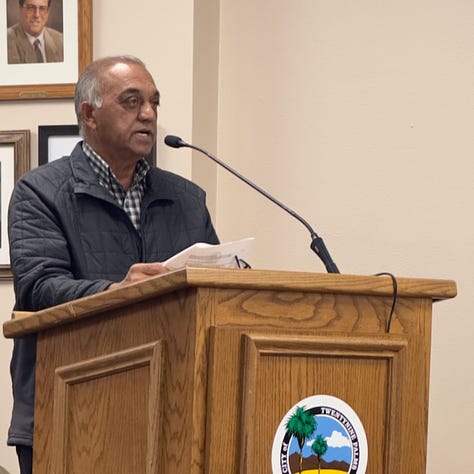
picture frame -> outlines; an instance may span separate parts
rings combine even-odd
[[[7,41],[2,40],[7,37],[8,22],[4,21],[0,22],[0,84],[0,100],[21,100],[70,98],[74,96],[75,84],[80,74],[92,60],[92,0],[62,0],[62,15],[64,60],[60,62],[21,64],[9,64],[7,58]],[[8,0],[0,9],[0,18],[7,18],[7,14],[2,15],[1,8],[13,8],[13,2],[18,9],[18,0]]]
[[[30,170],[30,130],[15,130],[13,131],[0,131],[0,280],[8,280],[12,278],[9,254],[7,227],[7,221],[8,207],[13,188],[17,180],[25,173]]]
[[[78,125],[40,125],[38,128],[38,165],[43,165],[62,157],[70,154],[76,143],[82,139],[79,133]]]
[[[38,128],[38,164],[41,165],[51,162],[63,156],[68,156],[71,152],[78,141],[83,140],[79,133],[78,125],[40,125]],[[156,143],[151,152],[146,158],[150,166],[156,166]]]

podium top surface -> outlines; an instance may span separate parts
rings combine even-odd
[[[245,289],[277,291],[325,293],[357,295],[386,296],[392,297],[393,293],[392,279],[388,276],[365,276],[338,274],[326,274],[303,272],[248,269],[196,268],[189,267],[155,277],[117,289],[99,293],[36,312],[19,314],[14,315],[14,319],[8,321],[3,324],[4,336],[8,338],[17,337],[37,332],[102,312],[131,304],[185,288],[200,287],[230,289]],[[396,277],[398,289],[398,297],[426,298],[435,301],[453,298],[457,295],[456,282],[449,280]]]

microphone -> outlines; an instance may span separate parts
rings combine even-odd
[[[340,273],[336,265],[333,261],[321,237],[317,235],[308,222],[291,209],[265,191],[260,187],[245,177],[215,156],[205,150],[191,144],[187,143],[177,136],[171,135],[167,135],[164,140],[165,144],[171,147],[176,148],[186,147],[193,149],[202,153],[221,166],[278,206],[302,223],[310,233],[311,237],[311,242],[310,247],[319,257],[325,266],[328,273]]]

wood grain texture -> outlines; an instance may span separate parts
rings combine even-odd
[[[317,292],[321,294],[331,294],[392,296],[393,290],[391,279],[387,277],[363,276],[276,271],[197,268],[187,268],[121,288],[83,298],[35,313],[29,317],[7,321],[3,326],[4,337],[16,337],[66,323],[70,320],[94,316],[102,311],[110,310],[126,304],[131,304],[186,287],[201,287],[245,289],[302,292]],[[398,278],[398,297],[425,297],[434,301],[456,297],[456,283],[450,280],[412,279]]]
[[[400,387],[404,380],[404,355],[407,341],[403,339],[352,337],[346,335],[310,336],[275,336],[245,334],[243,338],[244,364],[242,368],[244,375],[241,429],[242,437],[240,459],[241,472],[246,473],[256,472],[272,447],[258,441],[262,439],[272,439],[275,423],[279,423],[277,414],[302,399],[315,394],[331,394],[344,400],[351,405],[361,418],[369,441],[371,472],[383,472],[386,467],[389,472],[400,472],[401,468],[399,454],[401,450],[400,419],[391,415],[401,412]],[[391,423],[380,423],[388,419]]]
[[[207,429],[206,472],[235,472],[241,474],[255,472],[271,472],[271,447],[276,429],[287,410],[301,399],[318,394],[329,394],[341,398],[353,407],[363,422],[369,442],[369,457],[368,474],[398,474],[401,470],[401,459],[410,459],[410,473],[425,473],[429,361],[431,302],[426,299],[407,298],[400,300],[391,335],[384,332],[384,315],[388,314],[389,302],[377,297],[309,294],[294,295],[283,292],[235,292],[220,292],[219,317],[211,333],[209,364],[209,398],[213,403]],[[216,412],[225,415],[225,421],[215,416]]]
[[[354,408],[365,426],[369,445],[368,474],[399,474],[409,464],[411,474],[425,473],[432,300],[451,297],[456,293],[454,282],[434,280],[403,280],[389,333],[385,329],[392,302],[391,283],[383,278],[239,270],[186,269],[120,289],[84,298],[5,323],[10,335],[38,332],[35,412],[35,474],[91,472],[159,472],[199,474],[271,472],[271,449],[275,432],[283,416],[299,400],[321,393],[341,398]]]
[[[164,344],[158,341],[152,343],[70,365],[57,368],[55,374],[53,426],[52,443],[55,448],[52,473],[79,472],[78,465],[85,472],[115,473],[117,463],[127,472],[142,472],[148,474],[159,473],[158,454],[160,426],[162,369],[164,360]],[[130,439],[134,439],[135,443],[130,443]]]
[[[37,340],[38,353],[36,379],[35,422],[35,473],[51,473],[56,459],[56,445],[52,443],[56,427],[50,420],[62,418],[59,414],[54,417],[54,408],[65,396],[58,393],[57,370],[67,382],[68,395],[60,413],[66,410],[69,438],[74,440],[77,450],[68,450],[61,474],[84,472],[98,473],[121,472],[116,468],[126,465],[134,467],[123,472],[163,472],[164,465],[172,472],[179,472],[179,466],[191,464],[192,428],[194,373],[194,354],[190,348],[195,347],[194,322],[188,311],[189,299],[194,300],[193,294],[180,297],[176,293],[173,298],[165,296],[158,308],[148,302],[136,305],[133,310],[117,310],[105,313],[96,320],[86,319],[39,334]],[[140,355],[144,346],[147,351],[160,340],[160,347],[166,347],[165,356]],[[128,363],[134,370],[117,370]],[[86,419],[90,416],[92,425],[88,427]],[[91,429],[92,436],[82,436]],[[76,378],[80,379],[78,383],[68,383]],[[123,453],[127,453],[127,461],[122,460]],[[130,444],[126,450],[122,443]]]

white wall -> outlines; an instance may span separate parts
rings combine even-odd
[[[474,4],[471,0],[358,0],[236,1],[201,0],[196,3],[198,27],[193,29],[194,6],[192,0],[138,0],[132,4],[108,0],[94,0],[94,57],[118,53],[134,53],[147,63],[163,96],[160,111],[160,138],[171,132],[210,149],[302,214],[324,238],[342,273],[370,274],[385,270],[398,275],[456,279],[460,293],[456,299],[436,305],[434,318],[428,473],[469,472],[471,427],[474,422],[474,382],[470,365],[473,354],[470,336],[473,332],[469,291],[474,287],[474,260],[471,248],[474,237],[473,143],[471,128],[474,121],[474,66],[472,61]],[[309,249],[309,233],[298,223],[235,180],[197,157],[192,162],[190,153],[167,149],[160,144],[158,151],[161,166],[194,178],[209,187],[210,207],[218,209],[215,222],[222,241],[254,234],[257,238],[253,267],[324,271],[323,266]],[[33,166],[37,161],[37,125],[75,123],[71,100],[48,101],[0,102],[0,130],[31,129]],[[17,474],[14,450],[5,447],[11,400],[7,383],[0,397],[0,464]],[[0,283],[0,307],[5,321],[14,302],[11,283]],[[0,339],[0,372],[7,381],[11,341]],[[206,26],[206,18],[220,18],[220,46],[209,48],[216,33]]]

